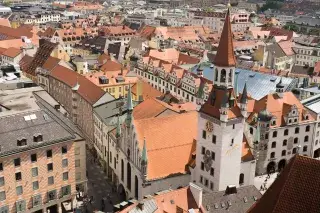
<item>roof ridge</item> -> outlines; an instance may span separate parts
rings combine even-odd
[[[148,153],[153,151],[157,151],[161,150],[170,149],[178,147],[189,146],[191,144],[193,144],[193,140],[191,143],[186,143],[174,146],[170,146],[157,149],[148,149]]]

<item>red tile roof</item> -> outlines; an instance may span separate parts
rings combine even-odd
[[[83,76],[74,71],[64,67],[60,65],[58,65],[51,71],[50,75],[54,78],[64,83],[70,87],[74,87],[75,86],[77,82],[80,86],[78,90],[78,94],[83,98],[89,102],[91,104],[93,104],[97,102],[105,93],[102,89]]]
[[[22,51],[23,50],[19,49],[13,47],[11,47],[9,48],[3,52],[2,51],[2,55],[12,58],[14,58],[18,56],[18,55],[22,53]]]
[[[268,189],[265,193],[248,211],[248,213],[319,213],[320,205],[320,198],[319,194],[320,190],[319,184],[320,180],[320,161],[318,160],[303,156],[295,155],[281,173],[280,175]]]
[[[20,60],[19,64],[21,69],[21,71],[26,72],[27,68],[27,66],[28,68],[33,59],[33,57],[28,55],[26,55]]]
[[[158,90],[154,88],[149,84],[146,82],[142,80],[139,80],[137,83],[132,86],[132,93],[135,95],[137,95],[139,85],[141,87],[140,89],[142,94],[139,95],[142,95],[143,100],[145,100],[149,98],[155,98],[160,96],[164,94]]]
[[[231,27],[230,18],[230,13],[229,8],[225,19],[225,21],[224,26],[222,31],[220,40],[217,52],[214,63],[216,66],[227,67],[234,67],[236,64],[236,60],[234,55],[233,38]]]

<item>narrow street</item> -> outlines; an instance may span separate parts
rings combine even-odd
[[[95,163],[92,155],[88,150],[87,152],[87,161],[88,183],[88,198],[93,198],[93,200],[87,204],[87,213],[91,213],[95,211],[109,212],[113,212],[113,205],[118,203],[120,201],[116,192],[112,192],[112,187],[111,183],[109,183],[106,175],[103,171],[103,169],[99,166],[97,160]],[[103,207],[104,204],[104,209]]]

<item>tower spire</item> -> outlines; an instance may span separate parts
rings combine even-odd
[[[221,35],[219,44],[217,52],[214,63],[216,66],[225,67],[234,67],[236,64],[236,60],[234,55],[233,40],[233,36],[231,28],[230,17],[230,8],[228,8],[225,20],[223,29]]]
[[[243,91],[241,96],[240,103],[245,104],[247,103],[247,84],[245,83]]]

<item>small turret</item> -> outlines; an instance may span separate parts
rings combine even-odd
[[[143,147],[141,159],[141,167],[142,177],[143,181],[145,181],[147,176],[147,168],[148,162],[147,151],[146,144],[146,140],[144,137],[144,142]]]
[[[282,98],[283,97],[284,89],[285,86],[282,82],[282,77],[281,77],[279,82],[276,86],[276,91],[278,95],[278,96]]]
[[[199,77],[203,77],[203,69],[201,65],[199,65],[197,69],[197,76]]]
[[[240,107],[241,113],[245,119],[247,116],[247,87],[245,82],[244,88],[240,99]]]

